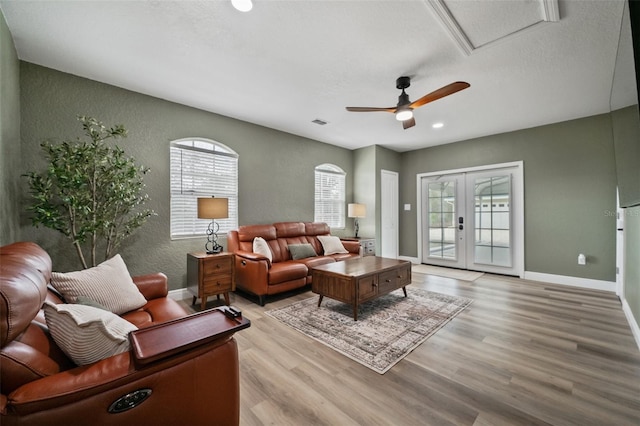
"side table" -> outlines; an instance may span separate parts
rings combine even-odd
[[[341,239],[345,240],[352,241],[359,241],[362,249],[362,256],[375,256],[375,238],[365,237],[347,237]]]
[[[217,254],[208,254],[204,252],[187,253],[187,288],[193,295],[193,305],[199,297],[201,300],[201,309],[205,310],[207,299],[210,296],[217,295],[220,299],[220,294],[224,295],[226,305],[230,305],[229,291],[235,291],[235,279],[234,254],[225,252]]]

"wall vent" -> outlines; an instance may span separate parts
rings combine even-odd
[[[325,125],[328,123],[325,121],[320,119],[316,119],[311,122],[319,125]]]

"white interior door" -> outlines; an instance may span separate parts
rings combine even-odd
[[[380,236],[381,252],[380,256],[390,258],[398,258],[398,223],[399,215],[398,188],[399,182],[398,173],[381,169],[381,232]]]
[[[506,167],[486,167],[436,175],[432,174],[421,177],[421,195],[422,263],[510,275],[524,276],[524,196],[522,163]]]

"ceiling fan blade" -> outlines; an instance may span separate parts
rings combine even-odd
[[[470,84],[465,82],[455,82],[434,91],[411,103],[410,107],[414,109],[452,94],[464,89],[470,87]]]
[[[348,111],[355,112],[374,112],[378,111],[395,113],[396,109],[396,107],[383,108],[371,107],[346,107],[347,112]]]
[[[414,126],[415,126],[416,122],[414,117],[411,118],[402,122],[403,124],[403,129],[405,129],[405,130]]]

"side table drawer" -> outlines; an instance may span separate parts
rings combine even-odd
[[[218,293],[228,291],[233,291],[232,284],[232,277],[228,274],[222,274],[218,275],[214,275],[208,276],[203,279],[203,289],[204,293],[208,294],[213,293]]]
[[[203,263],[203,276],[206,281],[212,275],[224,274],[228,274],[231,272],[233,257],[225,257],[221,259],[216,259],[213,261],[209,260]]]
[[[363,256],[374,256],[375,254],[375,240],[373,239],[361,239],[361,244],[363,252]]]

